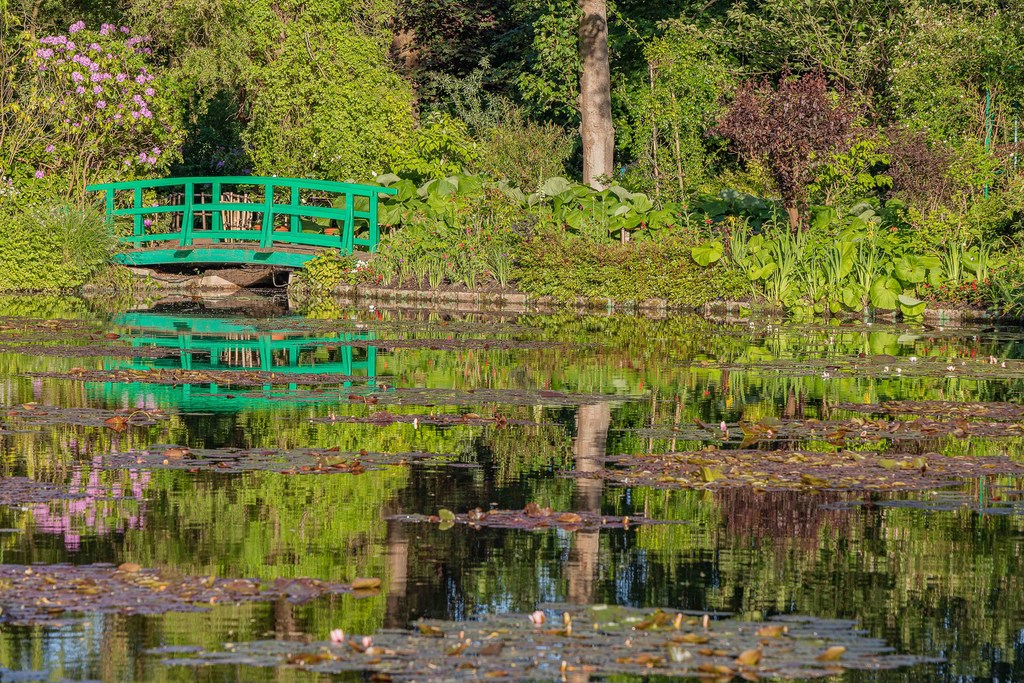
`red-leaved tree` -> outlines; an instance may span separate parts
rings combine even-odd
[[[849,143],[857,113],[844,92],[830,92],[822,74],[808,74],[795,79],[784,73],[777,87],[766,81],[747,81],[740,86],[730,107],[712,131],[728,140],[742,158],[765,162],[777,184],[793,230],[799,229],[808,186],[813,179],[815,168],[828,161],[830,155]]]

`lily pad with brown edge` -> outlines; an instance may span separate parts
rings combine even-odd
[[[350,585],[305,578],[278,579],[268,584],[242,578],[193,577],[144,568],[129,562],[116,567],[104,564],[82,565],[0,565],[0,622],[24,625],[52,625],[61,624],[80,615],[99,613],[154,614],[205,610],[216,604],[284,600],[294,603],[302,603],[325,595],[357,592]]]
[[[715,450],[651,455],[624,455],[606,458],[606,468],[592,472],[564,471],[566,477],[599,479],[623,485],[687,489],[718,489],[734,487],[749,487],[757,490],[816,489],[842,491],[903,491],[939,488],[956,484],[964,480],[993,475],[1024,475],[1024,464],[999,456],[947,456],[931,453],[911,457],[852,451],[822,452],[790,450]],[[705,472],[711,467],[717,475],[709,480]]]
[[[477,508],[458,515],[443,509],[437,515],[424,515],[416,514],[396,515],[385,518],[389,521],[438,524],[443,527],[458,524],[466,525],[472,528],[490,528],[530,530],[560,529],[570,531],[595,531],[605,529],[627,529],[634,526],[669,524],[685,524],[685,521],[651,519],[641,516],[620,517],[584,511],[558,511],[531,502],[522,510],[484,510]]]
[[[867,636],[850,621],[791,616],[766,622],[748,622],[730,619],[710,621],[707,629],[671,611],[600,606],[547,605],[549,627],[534,624],[527,614],[488,615],[473,621],[420,620],[410,630],[390,630],[365,638],[355,638],[346,643],[258,641],[226,645],[222,651],[188,652],[162,660],[165,665],[194,666],[221,664],[298,668],[319,673],[365,672],[381,680],[407,681],[500,680],[555,680],[578,673],[594,676],[629,675],[700,676],[710,671],[719,677],[741,675],[789,679],[831,676],[845,669],[881,670],[942,660],[894,653],[882,640]],[[764,637],[766,626],[778,626],[778,636]],[[841,650],[841,658],[830,659]]]

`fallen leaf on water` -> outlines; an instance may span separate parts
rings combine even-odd
[[[428,637],[433,637],[440,638],[444,636],[444,632],[439,628],[432,625],[420,623],[421,624],[417,624],[420,635]]]
[[[767,625],[760,628],[755,634],[760,637],[775,638],[783,636],[787,630],[785,626],[781,625]]]
[[[823,653],[816,657],[817,661],[827,662],[832,661],[838,661],[846,651],[847,648],[843,646],[833,646],[826,649]]]
[[[698,666],[696,670],[706,673],[713,673],[720,674],[724,676],[734,674],[733,670],[726,666],[722,665],[717,665],[709,663],[703,663]]]
[[[484,645],[479,651],[479,655],[492,656],[500,655],[505,646],[504,641],[498,640]]]
[[[117,569],[118,571],[126,573],[134,573],[139,572],[141,568],[139,564],[131,562],[125,562],[118,566]]]
[[[122,415],[116,415],[104,420],[104,424],[109,428],[117,432],[124,432],[127,428],[128,418]]]
[[[328,661],[333,661],[335,657],[327,653],[299,653],[288,658],[288,663],[307,666],[322,663]]]
[[[381,579],[377,578],[355,578],[352,582],[351,586],[353,590],[365,590],[376,589],[381,586]]]
[[[700,480],[705,483],[710,483],[725,477],[718,471],[706,466],[701,466],[698,473]]]
[[[762,655],[761,649],[751,649],[743,652],[735,659],[736,663],[746,666],[755,666],[760,662]]]

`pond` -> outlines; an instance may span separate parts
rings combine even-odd
[[[843,323],[795,326],[768,319],[643,318],[329,306],[318,318],[295,315],[279,297],[252,294],[223,300],[170,301],[113,313],[77,299],[31,297],[0,300],[0,463],[0,680],[366,680],[481,678],[554,680],[694,674],[725,681],[732,677],[839,675],[848,680],[1024,681],[1024,331],[1010,328]],[[663,632],[677,643],[651,656],[644,639]],[[790,658],[772,670],[756,661],[778,651]],[[554,661],[521,670],[522,662],[556,650]],[[480,647],[500,632],[502,645]]]

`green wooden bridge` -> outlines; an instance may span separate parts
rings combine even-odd
[[[395,194],[394,189],[377,186],[305,179],[224,176],[172,178],[88,185],[87,191],[104,193],[106,215],[124,235],[119,238],[126,249],[114,258],[122,264],[134,266],[177,264],[251,264],[299,268],[321,251],[334,248],[347,255],[360,248],[373,253],[379,244],[378,205],[379,196]]]

